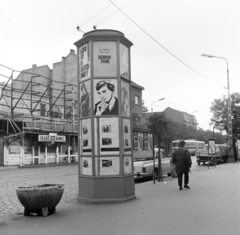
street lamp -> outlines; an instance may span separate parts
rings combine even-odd
[[[151,111],[153,114],[153,103],[160,101],[165,99],[166,98],[162,98],[157,100],[153,102],[152,102],[151,107]]]
[[[200,55],[205,57],[212,58],[216,58],[225,60],[227,64],[227,82],[228,98],[228,134],[229,138],[228,140],[231,147],[232,147],[234,143],[233,144],[232,128],[232,122],[231,107],[230,90],[229,75],[228,60],[226,58],[210,55],[206,54],[202,54]]]

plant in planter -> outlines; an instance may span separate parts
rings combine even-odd
[[[40,215],[46,216],[55,212],[57,204],[59,203],[62,197],[64,190],[64,185],[62,184],[43,184],[41,185],[32,186],[26,187],[18,187],[16,190],[17,196],[19,200],[24,207],[24,216],[28,216],[32,214],[32,213]]]

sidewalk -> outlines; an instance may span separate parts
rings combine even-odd
[[[25,217],[22,215],[11,215],[0,217],[0,235],[32,234],[37,235],[43,234],[50,235],[56,234],[61,235],[133,235],[194,235],[215,235],[228,234],[235,235],[240,234],[240,189],[239,185],[240,177],[240,162],[232,163],[219,165],[215,168],[204,166],[197,167],[190,175],[190,190],[179,190],[177,184],[177,179],[165,178],[166,182],[156,182],[155,184],[151,181],[135,185],[136,195],[137,199],[124,203],[105,205],[92,205],[76,203],[59,203],[56,213],[47,217]]]

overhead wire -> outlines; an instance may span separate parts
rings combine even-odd
[[[165,47],[161,44],[152,36],[148,33],[139,25],[133,20],[115,4],[110,0],[109,1],[120,11],[132,22],[140,29],[149,37],[160,46],[172,56],[188,68],[197,74],[205,79],[218,85],[221,86],[220,84],[213,81],[201,74],[194,69],[192,68],[176,56]]]
[[[104,21],[109,18],[116,13],[120,11],[118,10],[116,11],[107,17],[102,20],[97,24],[95,25],[97,26]],[[123,8],[133,0],[128,1],[125,5],[124,5],[120,8],[122,9]]]

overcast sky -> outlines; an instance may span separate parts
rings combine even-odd
[[[0,64],[19,70],[30,68],[32,64],[47,65],[51,68],[53,63],[61,61],[62,56],[67,56],[71,49],[76,49],[73,44],[81,38],[84,33],[76,31],[76,27],[80,26],[82,31],[87,32],[93,30],[94,24],[99,29],[112,29],[121,31],[134,44],[131,49],[131,60],[132,80],[145,88],[143,92],[143,99],[150,112],[153,102],[164,97],[165,100],[153,104],[153,111],[163,111],[167,106],[190,113],[194,112],[200,127],[206,130],[210,128],[209,124],[211,118],[210,107],[213,100],[227,94],[227,74],[227,64],[225,60],[221,59],[202,57],[201,54],[207,54],[227,58],[229,65],[230,92],[240,92],[240,29],[239,25],[240,19],[240,5],[239,0],[114,0],[115,4],[123,10],[127,17],[108,0],[0,0]],[[0,66],[0,74],[10,77],[11,71]],[[5,81],[4,77],[0,76],[0,81]]]

